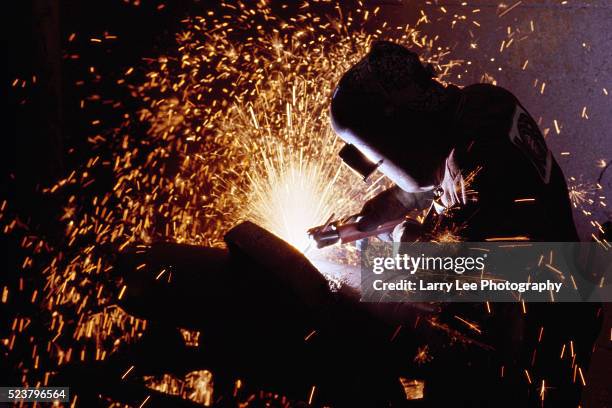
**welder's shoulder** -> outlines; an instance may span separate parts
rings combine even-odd
[[[462,88],[462,94],[467,98],[476,101],[487,102],[496,101],[500,102],[517,103],[517,98],[510,91],[502,87],[495,85],[484,83],[476,83]]]
[[[524,184],[526,179],[549,183],[554,161],[543,136],[537,124],[512,93],[504,88],[488,84],[474,84],[463,89],[457,130],[462,134],[467,145],[466,149],[456,155],[465,160],[465,166],[469,168],[482,167],[483,171],[498,180],[507,179],[514,179],[521,173]]]
[[[517,175],[521,174],[521,178],[530,180],[534,169],[530,162],[538,163],[545,162],[540,167],[548,165],[546,156],[548,151],[536,124],[529,122],[533,135],[523,135],[530,140],[524,140],[516,136],[518,133],[517,113],[524,112],[517,98],[509,91],[501,87],[489,84],[474,84],[462,89],[463,105],[460,109],[459,130],[467,144],[465,150],[460,149],[457,155],[461,165],[469,169],[481,168],[481,179],[489,177],[498,183],[502,180],[515,182]],[[529,149],[535,145],[538,149]]]
[[[501,134],[508,131],[518,102],[517,98],[509,91],[501,87],[488,84],[473,84],[462,89],[461,93],[462,95],[457,114],[457,119],[459,124],[466,132],[474,134],[485,132],[490,135],[493,133]]]

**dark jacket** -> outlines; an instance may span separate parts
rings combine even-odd
[[[518,237],[534,241],[575,242],[578,237],[573,221],[567,186],[562,171],[548,148],[537,124],[513,94],[503,88],[486,84],[475,84],[462,89],[452,129],[457,139],[454,154],[454,164],[467,180],[468,202],[450,210],[436,220],[436,227],[453,229],[463,240],[472,241]]]

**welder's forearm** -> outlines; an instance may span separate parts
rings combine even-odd
[[[376,228],[368,231],[361,231],[358,227],[358,223],[345,224],[338,227],[338,233],[340,238],[340,242],[344,244],[377,235],[391,233],[395,227],[405,221],[404,217],[389,221],[388,221],[380,225]]]
[[[413,192],[407,192],[396,186],[393,187],[391,187],[397,200],[408,210],[422,210],[430,207],[433,197],[433,192],[429,191],[425,192],[411,193]]]

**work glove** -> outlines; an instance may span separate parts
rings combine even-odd
[[[421,210],[430,206],[433,199],[433,192],[412,193],[406,192],[395,186],[380,193],[366,202],[362,209],[358,223],[358,230],[365,232],[371,231],[386,222],[402,218],[414,210]]]

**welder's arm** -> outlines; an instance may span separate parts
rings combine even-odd
[[[368,201],[364,205],[360,214],[361,217],[358,223],[358,229],[362,231],[371,231],[375,229],[386,222],[398,219],[406,216],[409,212],[426,208],[430,206],[432,198],[431,192],[419,193],[412,193],[406,192],[395,186],[380,193]]]
[[[462,240],[475,242],[492,239],[505,240],[527,239],[534,241],[572,242],[577,240],[567,190],[562,172],[557,163],[553,161],[548,185],[543,182],[531,160],[509,141],[501,139],[472,144],[471,155],[479,169],[469,187],[474,194],[468,193],[468,203],[449,212],[449,218],[444,216],[438,231],[449,230],[460,236]]]

